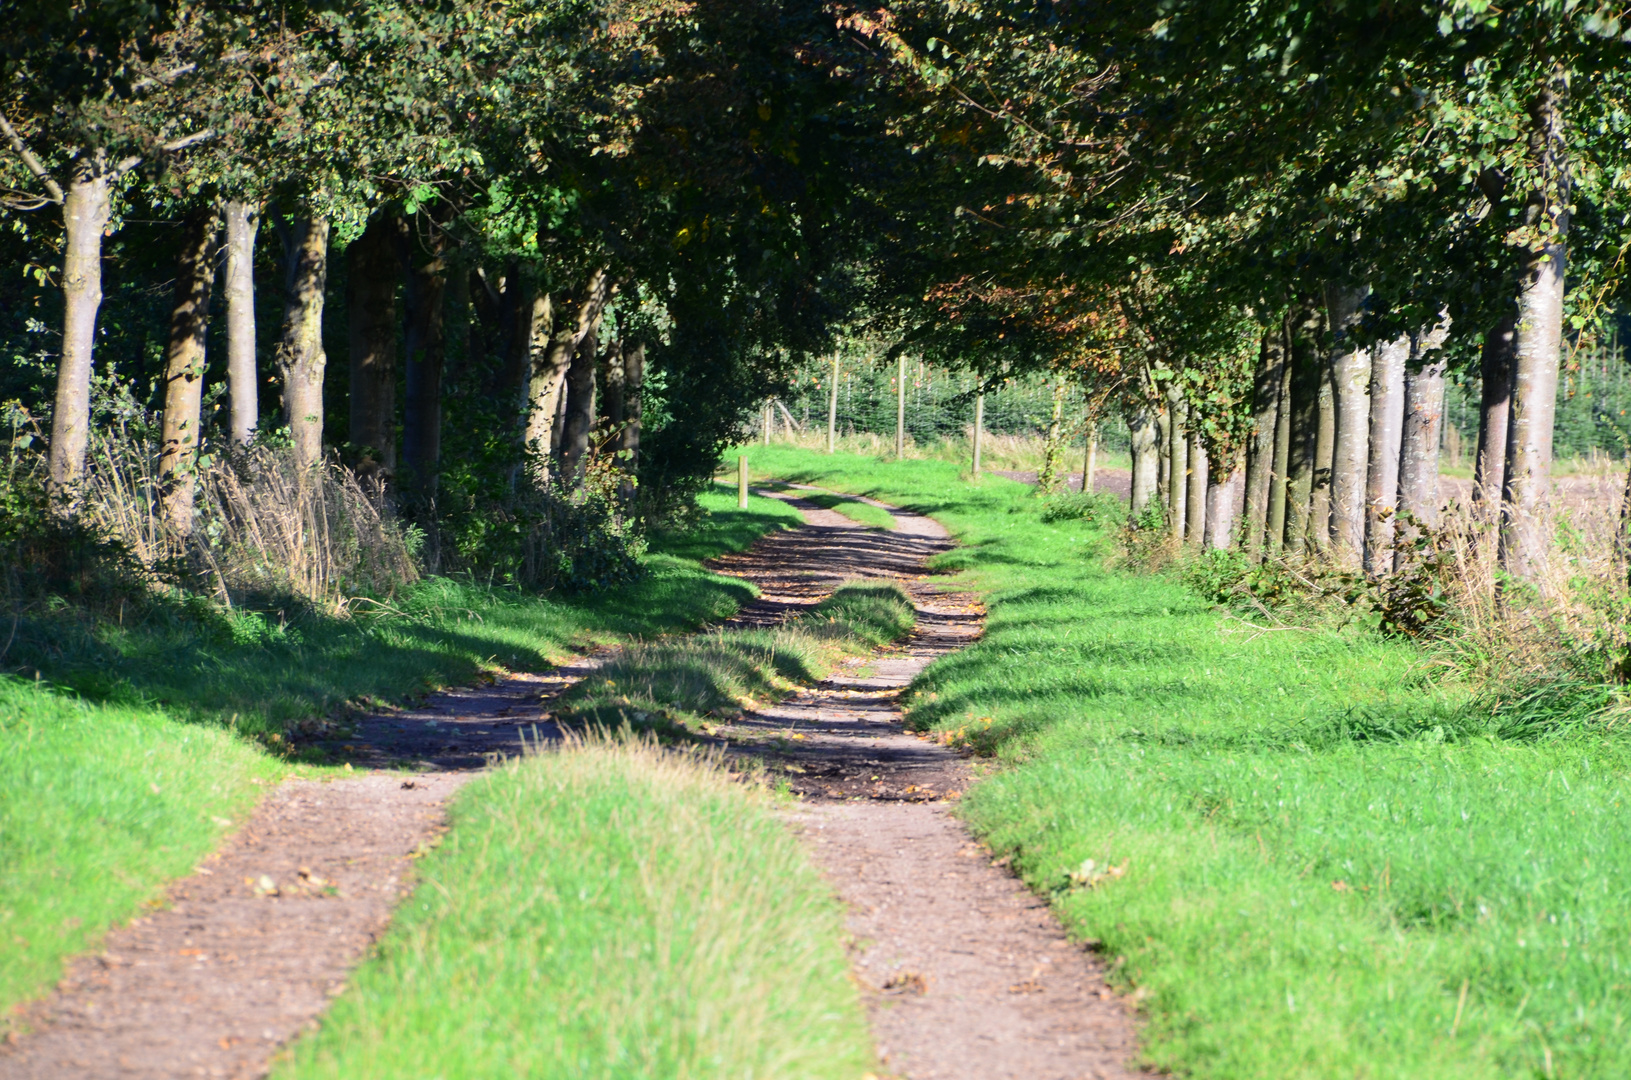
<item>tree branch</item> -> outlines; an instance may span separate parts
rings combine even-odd
[[[50,196],[50,200],[58,204],[64,203],[65,197],[62,187],[51,176],[4,115],[0,112],[0,133],[4,133],[12,147],[32,174],[44,184]]]

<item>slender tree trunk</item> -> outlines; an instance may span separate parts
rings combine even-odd
[[[598,323],[597,318],[574,353],[566,378],[566,414],[561,453],[562,478],[575,487],[581,482],[595,422],[595,384]]]
[[[1445,385],[1444,362],[1440,360],[1406,373],[1403,418],[1403,430],[1398,488],[1399,511],[1429,526],[1437,525],[1440,514],[1439,479],[1439,441],[1443,418],[1442,411]]]
[[[1131,475],[1130,506],[1132,518],[1136,519],[1146,510],[1158,493],[1160,460],[1158,427],[1153,409],[1142,403],[1127,414],[1131,453]]]
[[[259,394],[253,270],[255,243],[260,221],[259,208],[241,200],[225,204],[226,261],[225,268],[225,288],[227,312],[227,362],[230,403],[230,436],[234,443],[244,446],[251,440],[259,423]]]
[[[1176,543],[1181,542],[1185,535],[1188,475],[1189,471],[1188,448],[1188,434],[1186,428],[1186,403],[1175,393],[1169,393],[1170,456],[1168,468],[1169,488],[1168,520],[1172,540]]]
[[[1504,489],[1506,450],[1515,354],[1517,313],[1516,305],[1486,334],[1481,353],[1480,424],[1476,454],[1473,499],[1485,507],[1492,520],[1497,517]]]
[[[833,359],[832,372],[832,383],[830,389],[828,408],[827,441],[827,453],[832,454],[836,452],[836,425],[840,372],[840,356],[835,352]]]
[[[1392,549],[1397,511],[1405,396],[1406,361],[1410,350],[1410,338],[1401,337],[1375,347],[1371,371],[1370,426],[1370,451],[1366,484],[1364,571],[1374,574],[1382,573],[1392,566]]]
[[[284,410],[297,463],[306,468],[323,460],[323,379],[326,362],[322,334],[330,224],[326,217],[288,221],[282,228],[286,258],[285,311],[276,360],[283,385]]]
[[[1282,333],[1284,359],[1281,365],[1273,441],[1273,455],[1270,470],[1269,492],[1267,512],[1265,552],[1276,552],[1282,549],[1286,532],[1289,466],[1291,446],[1292,418],[1291,392],[1292,364],[1289,334]]]
[[[1336,418],[1335,401],[1329,365],[1323,368],[1318,401],[1318,425],[1316,430],[1314,482],[1310,500],[1308,544],[1315,549],[1328,550],[1331,540],[1331,487],[1335,448]]]
[[[1193,546],[1199,546],[1203,540],[1207,508],[1207,492],[1209,484],[1209,459],[1197,428],[1188,432],[1187,464],[1188,468],[1185,514],[1185,540]]]
[[[897,390],[896,445],[896,459],[904,458],[905,446],[906,379],[907,362],[903,353],[898,359]]]
[[[414,252],[410,266],[406,295],[409,311],[406,336],[405,397],[403,451],[405,481],[423,521],[433,521],[439,477],[443,405],[443,380],[446,363],[445,300],[447,273],[444,238],[438,229],[430,233],[431,250]]]
[[[1292,353],[1290,389],[1291,421],[1289,437],[1289,486],[1285,526],[1285,549],[1292,553],[1306,552],[1313,529],[1316,477],[1318,466],[1318,437],[1321,426],[1321,401],[1326,385],[1322,343],[1324,327],[1320,305],[1304,297],[1288,317]]]
[[[535,329],[535,319],[540,293],[532,267],[526,267],[518,260],[513,259],[508,262],[502,282],[497,313],[500,324],[494,337],[502,343],[503,362],[499,370],[497,390],[505,402],[512,402],[528,416],[532,351]]]
[[[1090,494],[1094,489],[1098,440],[1098,423],[1090,420],[1087,425],[1084,437],[1084,460],[1081,487],[1082,494]]]
[[[349,439],[358,455],[358,474],[384,487],[396,471],[396,400],[398,316],[396,298],[401,275],[397,236],[403,224],[391,214],[380,213],[348,248],[347,308],[350,375],[350,412]],[[413,318],[419,317],[412,297],[408,308]]]
[[[1051,493],[1058,487],[1063,419],[1063,406],[1066,387],[1064,379],[1056,379],[1052,389],[1052,405],[1050,421],[1045,440],[1043,460],[1038,476],[1038,485],[1041,491]]]
[[[214,207],[192,213],[186,225],[179,256],[166,355],[165,401],[161,429],[161,455],[159,465],[165,515],[176,532],[185,536],[192,532],[196,469],[201,440],[201,404],[206,365],[206,342],[212,286],[218,221]]]
[[[1238,462],[1228,460],[1229,471],[1221,476],[1214,474],[1209,476],[1205,499],[1205,523],[1203,547],[1222,551],[1230,546],[1234,529],[1237,505],[1242,504],[1246,482],[1244,470]]]
[[[111,180],[99,155],[76,170],[66,190],[63,207],[67,246],[63,265],[64,321],[62,352],[58,367],[48,467],[52,489],[59,497],[72,501],[85,468],[90,424],[90,390],[98,312],[102,297],[101,243],[111,215]]]
[[[622,352],[623,370],[623,400],[624,420],[618,444],[619,461],[626,478],[620,483],[620,497],[626,506],[632,503],[637,485],[643,405],[642,401],[645,359],[645,346],[642,342],[626,346]]]
[[[567,406],[565,385],[576,355],[598,321],[611,292],[611,282],[605,267],[596,267],[574,302],[563,304],[563,314],[570,313],[570,318],[551,335],[547,348],[533,351],[527,417],[526,442],[534,456],[540,483],[544,480],[547,454],[565,453],[564,424]],[[552,320],[547,306],[532,319],[547,330]]]
[[[1266,329],[1262,335],[1259,358],[1254,376],[1253,397],[1254,428],[1247,445],[1244,479],[1246,519],[1244,545],[1249,554],[1257,555],[1263,548],[1268,520],[1278,416],[1279,393],[1285,365],[1283,328],[1277,324]]]
[[[1335,430],[1332,453],[1331,488],[1331,539],[1333,553],[1339,563],[1352,567],[1360,565],[1364,548],[1365,512],[1370,403],[1369,383],[1372,364],[1369,350],[1358,348],[1353,339],[1368,290],[1334,287],[1327,290],[1327,306],[1335,340],[1330,362]]]
[[[1156,440],[1157,476],[1156,499],[1164,514],[1170,506],[1170,471],[1173,452],[1172,447],[1173,421],[1171,404],[1169,401],[1165,407],[1152,410],[1157,430]]]
[[[979,392],[976,397],[974,425],[973,430],[972,463],[971,471],[973,476],[977,478],[981,471],[981,457],[984,421],[984,392]]]
[[[1530,157],[1543,181],[1528,199],[1527,223],[1537,228],[1555,228],[1548,242],[1527,252],[1518,302],[1499,555],[1502,568],[1519,579],[1535,579],[1543,568],[1550,545],[1544,514],[1549,493],[1555,407],[1560,365],[1567,259],[1564,239],[1569,225],[1569,166],[1564,149],[1562,108],[1566,82],[1561,66],[1531,107]]]

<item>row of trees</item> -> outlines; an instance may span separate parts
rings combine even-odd
[[[126,220],[165,220],[176,269],[163,372],[164,449],[182,522],[189,465],[210,428],[199,409],[213,272],[225,274],[231,439],[257,430],[257,388],[274,378],[292,451],[308,463],[336,444],[413,508],[449,500],[443,431],[489,458],[499,494],[577,478],[594,445],[620,454],[650,495],[691,491],[762,402],[788,393],[797,361],[827,353],[840,329],[888,341],[886,367],[903,354],[969,373],[987,388],[1027,372],[1076,380],[1094,411],[1126,416],[1135,460],[1135,503],[1161,506],[1174,533],[1214,545],[1323,550],[1378,570],[1400,511],[1429,520],[1438,507],[1433,453],[1446,370],[1481,372],[1478,497],[1501,512],[1503,563],[1523,576],[1540,556],[1554,405],[1565,344],[1592,334],[1617,305],[1629,246],[1625,28],[1608,7],[1554,0],[1500,9],[1485,1],[1121,0],[1079,8],[913,0],[840,10],[798,1],[637,4],[487,0],[297,4],[81,3],[18,5],[1,58],[6,201],[42,278],[60,285],[60,337],[50,445],[52,483],[70,492],[85,459],[104,239]],[[252,341],[256,221],[270,222],[282,242],[277,325]],[[340,375],[327,368],[323,332],[342,277],[350,363]]]

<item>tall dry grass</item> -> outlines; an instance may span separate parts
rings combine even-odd
[[[987,470],[1033,472],[1040,470],[1046,455],[1046,439],[1039,435],[1009,435],[986,432],[982,438],[982,468]],[[905,457],[914,460],[933,460],[969,463],[972,458],[972,426],[965,428],[960,436],[920,445],[907,435]],[[895,445],[893,434],[856,433],[839,435],[835,442],[837,452],[876,457],[894,457]],[[791,430],[779,425],[771,438],[772,446],[795,446],[806,450],[824,451],[827,445],[825,427],[812,425],[803,431]],[[1066,441],[1061,466],[1065,472],[1081,470],[1083,448],[1079,441],[1073,443]],[[1127,468],[1126,454],[1116,454],[1100,448],[1099,468]]]

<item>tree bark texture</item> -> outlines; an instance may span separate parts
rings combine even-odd
[[[165,517],[177,533],[188,536],[192,532],[196,471],[201,439],[201,405],[206,365],[206,338],[212,289],[218,220],[213,207],[191,213],[182,234],[166,353],[165,395],[161,429],[161,452],[159,468]]]
[[[645,345],[641,343],[625,343],[622,353],[623,387],[623,423],[617,444],[620,466],[625,475],[619,486],[620,497],[626,506],[634,499],[638,474],[643,404],[642,400],[645,362]]]
[[[972,444],[972,452],[971,473],[976,478],[980,475],[982,468],[982,450],[984,419],[984,392],[976,394]]]
[[[1481,390],[1480,395],[1480,422],[1475,463],[1473,498],[1484,506],[1491,515],[1497,515],[1504,489],[1507,434],[1510,410],[1516,338],[1517,309],[1515,305],[1486,335],[1480,357]]]
[[[432,231],[427,249],[412,252],[406,292],[408,315],[405,343],[405,398],[403,446],[404,481],[414,503],[427,508],[434,504],[439,476],[443,405],[443,386],[446,361],[446,305],[447,261],[441,232]],[[426,513],[419,516],[429,521],[434,515]]]
[[[58,367],[48,467],[51,486],[59,495],[71,498],[84,473],[89,438],[90,392],[98,311],[102,298],[101,244],[111,213],[111,180],[99,158],[94,158],[76,170],[66,190],[63,206],[66,240],[62,277],[64,298],[64,325],[62,351]]]
[[[1210,549],[1221,550],[1228,548],[1233,540],[1237,507],[1242,503],[1246,484],[1246,473],[1239,463],[1230,463],[1232,467],[1226,475],[1211,475],[1208,479],[1205,501],[1205,520],[1203,546]]]
[[[1309,507],[1308,536],[1307,543],[1310,549],[1326,550],[1330,547],[1331,487],[1335,446],[1336,420],[1335,401],[1330,369],[1327,364],[1323,369],[1318,400],[1318,414],[1315,445],[1315,466]]]
[[[1401,514],[1407,514],[1427,525],[1437,525],[1440,515],[1439,480],[1439,445],[1442,428],[1445,381],[1443,360],[1422,365],[1420,370],[1406,372],[1405,395],[1398,489],[1398,507]]]
[[[568,408],[566,384],[576,356],[592,332],[610,295],[611,283],[606,267],[596,267],[579,295],[562,303],[563,324],[551,334],[547,348],[534,350],[529,380],[526,441],[540,470],[552,453],[565,454],[565,412]],[[546,310],[537,320],[547,329],[552,319]]]
[[[1293,554],[1308,550],[1318,460],[1316,455],[1321,417],[1321,397],[1326,383],[1322,343],[1324,326],[1320,306],[1305,297],[1292,311],[1288,318],[1291,345],[1290,416],[1288,459],[1289,484],[1285,522],[1285,549]]]
[[[1334,340],[1330,363],[1334,418],[1330,493],[1331,507],[1331,542],[1333,554],[1340,564],[1356,568],[1361,563],[1365,530],[1365,499],[1369,437],[1371,352],[1357,346],[1353,335],[1360,321],[1362,305],[1369,290],[1341,287],[1328,289],[1327,302]]]
[[[283,387],[283,403],[296,461],[305,468],[320,462],[323,455],[323,379],[326,362],[322,336],[330,222],[321,217],[288,221],[282,228],[286,259],[285,310],[276,358]]]
[[[349,440],[359,455],[357,474],[382,485],[388,482],[396,470],[396,402],[398,314],[396,298],[401,276],[398,235],[402,223],[393,215],[380,213],[348,248],[347,308],[350,392]],[[409,312],[415,312],[410,298]]]
[[[1207,493],[1209,478],[1209,459],[1197,427],[1188,433],[1187,462],[1188,469],[1185,496],[1185,524],[1184,539],[1193,546],[1199,546],[1202,541],[1207,509]]]
[[[1279,324],[1266,328],[1262,336],[1259,358],[1254,374],[1253,393],[1254,428],[1247,444],[1244,481],[1245,493],[1245,523],[1244,546],[1248,552],[1255,554],[1262,550],[1268,522],[1271,484],[1273,475],[1280,389],[1285,363],[1283,330]]]
[[[575,487],[581,480],[595,423],[595,387],[598,319],[582,340],[574,354],[566,375],[566,409],[561,451],[561,477]]]
[[[1170,468],[1173,455],[1171,441],[1174,428],[1171,403],[1170,399],[1165,406],[1152,411],[1157,430],[1156,435],[1157,480],[1156,499],[1164,515],[1170,506]]]
[[[1537,228],[1551,227],[1550,239],[1527,253],[1522,275],[1517,314],[1511,399],[1508,426],[1499,557],[1502,567],[1516,578],[1537,579],[1546,560],[1550,540],[1545,513],[1549,494],[1554,418],[1561,352],[1566,273],[1565,235],[1569,224],[1569,178],[1563,138],[1562,99],[1566,86],[1560,69],[1531,106],[1530,160],[1542,177],[1542,186],[1529,196],[1527,222]]]
[[[1159,467],[1159,434],[1154,412],[1147,404],[1140,404],[1137,409],[1126,414],[1129,431],[1131,466],[1130,502],[1131,514],[1135,519],[1147,509],[1158,493]]]
[[[1098,426],[1096,421],[1089,421],[1084,432],[1084,457],[1081,490],[1083,494],[1090,494],[1094,489],[1096,472],[1098,441]]]
[[[1043,459],[1038,475],[1038,486],[1041,491],[1050,493],[1056,490],[1060,481],[1061,455],[1063,427],[1063,409],[1066,385],[1063,379],[1056,379],[1052,388],[1052,396],[1050,420],[1045,439]]]
[[[829,396],[828,409],[827,438],[827,453],[832,454],[836,452],[836,423],[839,391],[840,369],[840,357],[836,352],[833,357],[832,378]]]
[[[1289,335],[1283,333],[1284,357],[1281,367],[1273,442],[1273,453],[1270,475],[1264,552],[1282,550],[1286,533],[1292,422],[1291,391],[1292,368]]]
[[[1187,501],[1187,482],[1189,470],[1188,449],[1189,442],[1186,427],[1187,405],[1177,393],[1169,393],[1169,431],[1168,498],[1168,523],[1172,540],[1176,543],[1182,542],[1185,532]]]
[[[1365,541],[1363,567],[1367,573],[1381,573],[1392,567],[1392,551],[1397,509],[1405,397],[1406,364],[1410,351],[1410,341],[1407,336],[1375,346],[1370,377],[1369,455],[1365,494]]]
[[[226,247],[225,282],[227,337],[227,369],[230,406],[230,438],[238,445],[248,444],[259,424],[259,393],[253,269],[255,245],[260,221],[259,207],[241,201],[230,201],[224,207]]]

